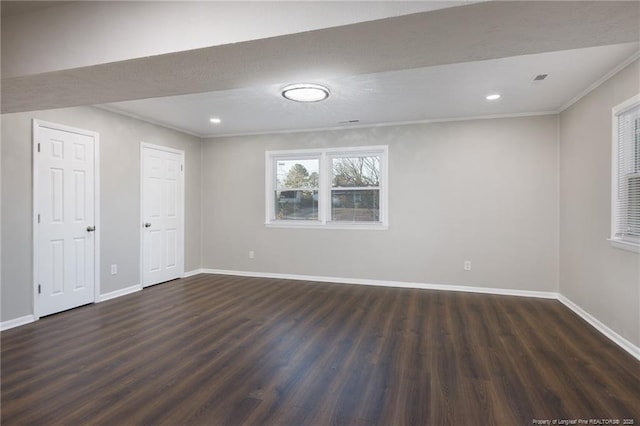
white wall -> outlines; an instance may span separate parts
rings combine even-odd
[[[611,223],[611,163],[612,141],[611,115],[613,107],[640,92],[640,64],[635,61],[560,115],[561,166],[560,179],[561,192],[560,213],[560,274],[559,287],[561,293],[600,321],[636,346],[640,346],[640,254],[613,248],[607,240],[610,235]]]
[[[537,291],[557,291],[558,253],[558,125],[556,115],[520,118],[483,120],[307,133],[297,133],[208,139],[203,144],[203,248],[203,267],[215,269],[474,286]],[[388,231],[267,229],[264,224],[264,152],[268,150],[383,144],[389,145],[390,185],[390,226]],[[463,261],[472,260],[472,271],[463,271]],[[248,259],[248,250],[255,250],[255,260]]]
[[[92,107],[75,108],[2,115],[2,177],[2,236],[2,259],[1,320],[5,321],[32,314],[33,285],[32,276],[32,139],[31,124],[34,118],[94,131],[100,133],[101,207],[101,293],[104,294],[140,284],[140,141],[181,149],[185,151],[185,272],[199,268],[201,263],[200,247],[201,199],[201,139]],[[110,264],[118,264],[118,274],[112,277],[109,268]]]

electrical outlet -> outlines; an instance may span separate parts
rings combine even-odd
[[[464,270],[469,271],[471,270],[471,261],[467,260],[465,261],[464,262]]]
[[[251,251],[249,251],[248,255],[249,259],[254,259],[255,257],[255,253],[252,249]]]
[[[112,264],[111,267],[111,275],[116,275],[117,273],[117,264]]]

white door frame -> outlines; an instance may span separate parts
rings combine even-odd
[[[181,175],[179,205],[180,216],[179,227],[181,234],[178,245],[179,257],[178,266],[181,279],[184,275],[184,249],[185,227],[185,174],[186,170],[185,159],[185,152],[181,150],[159,145],[148,143],[141,141],[140,144],[140,199],[139,201],[140,211],[140,286],[144,288],[144,225],[145,222],[143,200],[144,192],[144,149],[147,148],[173,153],[181,156],[181,162],[183,169]]]
[[[40,319],[40,312],[38,292],[39,278],[39,229],[38,224],[40,187],[39,189],[39,158],[37,154],[39,150],[39,128],[46,128],[93,137],[94,143],[94,221],[95,226],[94,237],[94,303],[99,302],[100,292],[100,236],[101,232],[100,219],[100,206],[99,133],[64,125],[33,119],[32,124],[32,184],[33,188],[32,195],[33,215],[32,219],[33,233],[32,249],[33,261],[33,315],[35,320]]]

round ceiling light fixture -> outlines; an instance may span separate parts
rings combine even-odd
[[[308,103],[321,101],[327,99],[329,96],[330,92],[328,88],[321,85],[309,83],[303,83],[299,84],[294,84],[284,87],[281,92],[283,97],[289,100]]]
[[[497,100],[501,98],[501,95],[497,93],[495,93],[486,96],[486,100],[491,101]]]

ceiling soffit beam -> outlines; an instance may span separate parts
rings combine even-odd
[[[640,3],[623,1],[572,2],[503,1],[481,3],[313,31],[92,66],[41,74],[2,79],[2,113],[96,104],[290,82],[302,79],[309,80],[423,67],[638,41],[640,37]]]

